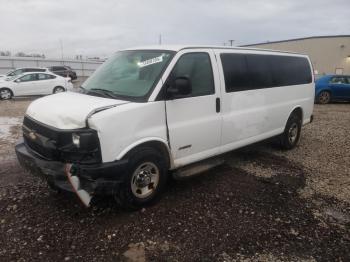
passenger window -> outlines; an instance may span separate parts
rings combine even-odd
[[[345,77],[333,77],[330,81],[331,84],[346,84],[346,80]]]
[[[247,55],[247,64],[251,81],[252,89],[256,89],[272,87],[273,83],[272,76],[269,64],[269,56],[259,55]]]
[[[242,91],[251,89],[250,86],[250,81],[247,69],[246,55],[242,54],[221,54],[221,59],[223,67],[225,82],[226,92]]]
[[[38,74],[38,80],[45,80],[50,79],[49,75],[43,74]]]
[[[268,88],[311,83],[312,79],[311,70],[308,60],[302,57],[289,56],[273,55],[238,54],[221,54],[221,58],[225,80],[226,92],[231,92],[249,90],[253,89]]]
[[[213,75],[211,63],[208,53],[188,53],[180,57],[175,66],[170,76],[171,80],[174,80],[179,77],[186,77],[190,79],[192,87],[192,94],[189,96],[200,96],[214,94],[215,92]]]
[[[19,70],[14,71],[13,75],[19,75],[25,72],[24,71],[23,69],[19,69]]]
[[[36,79],[36,74],[30,74],[26,75],[20,78],[21,83],[22,82],[35,81]]]

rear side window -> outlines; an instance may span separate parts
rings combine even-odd
[[[302,57],[271,55],[239,54],[221,54],[221,57],[224,74],[226,88],[226,92],[231,92],[248,90],[293,85],[306,84],[312,82],[311,69],[308,60]]]
[[[334,84],[346,84],[347,82],[345,77],[341,77],[337,76],[336,77],[332,77],[329,83]]]
[[[272,87],[274,86],[271,69],[270,70],[269,62],[270,56],[262,55],[248,55],[246,56],[247,60],[247,65],[248,69],[249,77],[251,80],[251,89],[256,89]]]
[[[310,83],[312,81],[311,72],[310,66],[308,60],[305,58],[300,57],[284,56],[269,56],[270,68],[273,76],[274,86],[298,85]]]
[[[180,57],[175,66],[170,76],[172,80],[174,80],[179,77],[187,77],[190,79],[192,87],[192,96],[199,96],[213,94],[215,93],[211,62],[208,53],[187,53]]]
[[[52,69],[54,71],[61,71],[66,70],[64,67],[58,66],[53,66]]]
[[[45,70],[46,69],[34,68],[28,68],[24,70],[26,71],[24,72],[44,72]]]
[[[37,74],[38,76],[38,80],[46,80],[55,78],[55,76],[48,74]]]

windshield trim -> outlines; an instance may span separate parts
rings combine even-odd
[[[134,102],[140,102],[140,103],[144,102],[148,102],[149,98],[158,84],[164,73],[167,68],[177,52],[176,51],[161,49],[136,49],[134,50],[125,50],[119,51],[115,53],[111,57],[111,58],[118,53],[122,52],[133,51],[152,52],[157,51],[165,53],[168,53],[170,56],[168,60],[164,65],[164,66],[157,77],[154,81],[151,87],[147,93],[143,96],[135,97],[137,96],[128,96],[116,94],[114,92],[115,98],[111,98],[113,99],[124,100]],[[87,92],[90,89],[86,89],[82,83],[81,87],[83,87]]]

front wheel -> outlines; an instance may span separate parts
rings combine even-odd
[[[3,100],[7,100],[11,99],[13,95],[11,91],[12,90],[10,90],[6,88],[2,88],[1,90],[0,88],[0,99]]]
[[[167,164],[163,157],[159,152],[152,148],[139,148],[132,153],[129,158],[129,167],[127,172],[124,176],[123,182],[116,189],[114,196],[118,204],[127,209],[132,210],[136,210],[153,202],[156,200],[165,187],[167,175]]]
[[[302,122],[300,117],[296,114],[292,114],[289,118],[285,127],[284,133],[281,135],[280,139],[280,143],[282,148],[287,150],[292,149],[298,144],[300,138],[301,132]]]

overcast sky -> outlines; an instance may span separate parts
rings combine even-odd
[[[85,56],[107,56],[119,49],[134,46],[157,44],[160,33],[164,44],[199,44],[222,45],[230,39],[234,39],[236,45],[320,35],[350,34],[350,0],[239,0],[126,0],[0,0],[0,50],[8,50],[14,53],[21,51],[29,53],[43,53],[50,57],[61,57],[60,41],[62,41],[64,56],[71,57],[79,53]]]

